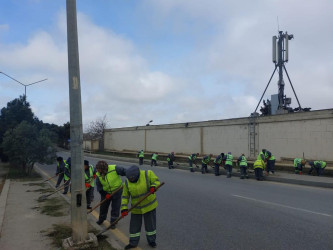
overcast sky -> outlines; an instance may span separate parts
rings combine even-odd
[[[295,39],[290,41],[289,61],[286,66],[301,104],[314,110],[332,108],[333,80],[333,0],[144,0],[143,0],[77,0],[83,125],[106,115],[111,128],[144,125],[150,120],[155,124],[159,124],[213,120],[248,116],[254,111],[274,69],[272,61],[272,36],[277,35],[278,29],[294,35]],[[69,120],[69,96],[67,58],[66,0],[7,0],[0,3],[0,70],[26,84],[47,78],[47,81],[27,87],[27,97],[36,116],[45,122],[61,125]],[[0,73],[0,108],[6,106],[7,102],[17,98],[24,93],[24,87]],[[278,77],[276,73],[264,98],[276,93]],[[292,107],[298,106],[286,77],[285,93],[292,98]]]

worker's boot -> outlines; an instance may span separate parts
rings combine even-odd
[[[127,249],[135,248],[137,247],[130,244],[129,244],[127,245],[126,245],[124,249],[126,250]]]
[[[99,225],[100,225],[105,221],[100,219],[97,221],[95,222]]]
[[[149,242],[150,247],[155,248],[157,247],[157,244],[155,242],[151,242],[150,244]]]
[[[240,179],[244,179],[244,175],[241,175]]]

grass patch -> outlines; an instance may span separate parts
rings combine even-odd
[[[68,205],[63,199],[56,197],[54,198],[46,199],[41,208],[41,213],[47,215],[55,217],[58,217],[67,215],[68,213],[69,206]],[[44,201],[40,199],[37,201],[41,202]]]
[[[47,189],[43,189],[29,190],[25,191],[28,192],[38,192],[43,194],[44,193],[49,193],[54,192],[54,189],[50,188],[45,188]]]
[[[57,248],[62,249],[62,240],[68,238],[72,236],[72,230],[70,225],[64,224],[53,224],[51,229],[47,230],[48,231],[42,230],[41,233],[51,238],[52,242],[52,245]],[[106,240],[106,236],[102,237],[99,237],[98,240],[99,246],[94,248],[92,247],[88,249],[95,250],[114,250],[116,249],[112,248]],[[88,228],[88,232],[96,234],[99,232],[95,229],[93,229],[89,224]]]
[[[36,182],[37,183],[32,183],[24,184],[22,185],[31,186],[36,186],[45,187],[46,183],[42,183]]]

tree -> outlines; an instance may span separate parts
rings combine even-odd
[[[107,118],[106,120],[106,115],[104,115],[103,118],[99,118],[95,121],[92,121],[88,126],[86,130],[86,133],[85,138],[92,140],[99,140],[100,142],[100,150],[103,150],[104,146],[104,130],[107,129],[108,123]]]
[[[8,155],[10,163],[17,165],[22,167],[23,172],[30,175],[34,165],[36,162],[49,164],[54,162],[56,155],[56,150],[50,138],[52,137],[51,132],[46,129],[38,130],[36,125],[28,123],[27,121],[23,121],[17,126],[13,129],[6,132],[3,139],[2,146],[5,154]]]

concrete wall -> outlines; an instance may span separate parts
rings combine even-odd
[[[97,140],[84,140],[83,143],[83,149],[85,150],[98,151],[99,149],[99,141]]]
[[[173,124],[153,126],[145,126],[105,130],[105,143],[104,145],[106,150],[128,151],[137,151],[141,149],[151,152],[169,153],[173,151],[179,154],[189,154],[197,152],[201,154],[207,154],[211,153],[216,155],[222,152],[232,152],[236,157],[242,153],[249,157],[250,155],[250,135],[249,131],[250,127],[250,122],[249,118],[232,119],[189,123]],[[255,155],[263,148],[270,150],[278,159],[281,157],[302,157],[304,153],[306,159],[312,159],[333,160],[332,150],[333,146],[333,109],[290,114],[284,114],[265,117],[259,117],[255,119]]]

